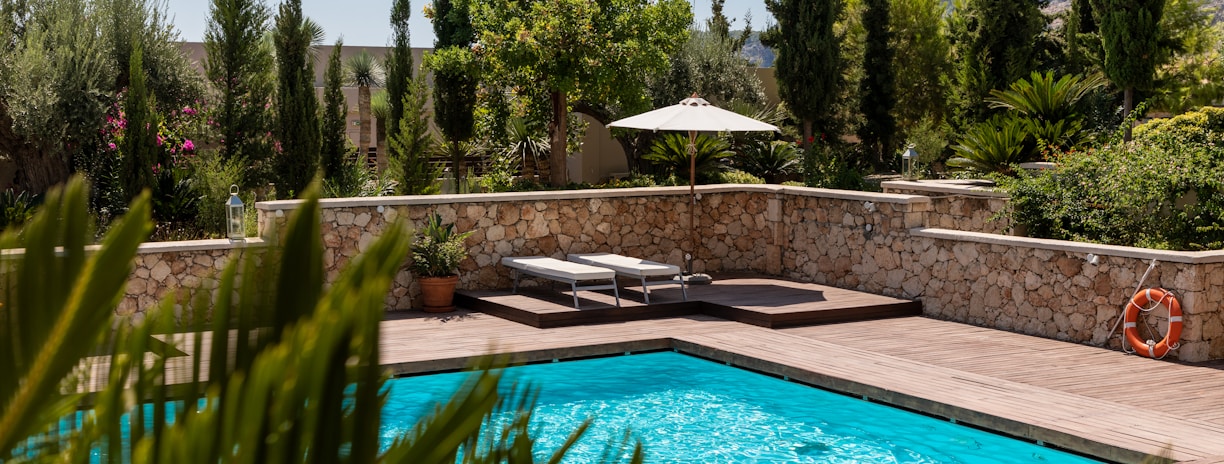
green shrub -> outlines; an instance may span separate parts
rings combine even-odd
[[[1150,134],[1129,144],[1104,147],[1094,151],[1062,154],[1059,169],[1021,178],[1005,185],[1012,197],[1013,222],[1025,226],[1030,236],[1162,249],[1199,250],[1224,248],[1224,147],[1189,141],[1197,136],[1191,131],[1179,133]]]
[[[395,184],[391,170],[380,172],[376,169],[369,166],[364,158],[349,156],[342,164],[339,174],[323,182],[323,192],[325,197],[333,198],[371,197],[392,195],[395,191]]]
[[[802,160],[801,151],[794,142],[782,141],[759,141],[748,144],[742,148],[735,165],[745,172],[761,178],[767,183],[779,183],[787,177],[800,172]]]
[[[11,188],[0,192],[0,228],[7,228],[11,226],[19,226],[25,223],[34,213],[36,202],[36,197],[32,196],[27,192],[16,193]]]
[[[846,161],[846,157],[835,153],[836,145],[822,143],[813,144],[813,153],[804,155],[804,162],[803,173],[806,186],[811,187],[850,190],[865,190],[866,184],[863,173],[853,165]]]
[[[1204,107],[1170,118],[1155,119],[1134,128],[1133,133],[1134,139],[1138,141],[1149,140],[1163,136],[1173,137],[1189,143],[1224,145],[1224,108],[1208,107]]]
[[[914,171],[919,175],[930,168],[935,162],[945,159],[945,151],[949,144],[949,133],[950,129],[947,124],[932,118],[928,117],[922,119],[909,129],[906,135],[906,147],[912,147],[918,154],[917,164]],[[898,152],[898,158],[904,150]]]
[[[199,199],[196,205],[197,213],[195,221],[197,227],[213,236],[221,236],[225,234],[226,214],[226,202],[230,197],[230,189],[232,185],[242,185],[245,161],[241,158],[236,158],[226,161],[218,151],[204,151],[191,160],[193,175],[192,180]],[[248,211],[252,211],[255,197],[250,191],[244,191],[239,193],[241,199],[247,206]]]
[[[651,176],[635,173],[624,179],[618,179],[614,178],[603,184],[598,185],[597,188],[629,188],[650,187],[657,186],[656,180]]]
[[[491,153],[488,159],[488,165],[483,176],[479,180],[480,188],[486,192],[506,192],[511,190],[515,183],[515,175],[519,170],[522,160],[514,152],[507,150]]]
[[[747,172],[736,170],[730,170],[718,174],[719,183],[730,184],[762,184],[766,183],[765,180]]]

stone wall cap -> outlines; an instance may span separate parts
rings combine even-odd
[[[264,239],[256,237],[248,237],[243,241],[232,241],[228,239],[215,239],[180,241],[152,242],[145,242],[139,246],[137,253],[183,252],[248,248],[262,248],[268,245]]]
[[[654,187],[523,192],[398,196],[320,199],[321,208],[338,208],[443,204],[521,201],[540,201],[557,200],[687,195],[690,191],[688,186]],[[719,184],[699,186],[695,188],[697,194],[721,193],[757,192],[864,201],[905,204],[929,204],[930,200],[925,196],[800,187],[766,184]],[[262,211],[293,210],[303,204],[303,200],[275,200],[255,203],[255,208]]]
[[[268,244],[264,239],[256,237],[249,237],[244,241],[234,242],[227,239],[216,239],[183,241],[145,242],[139,245],[136,254],[201,251],[249,248],[265,248]],[[14,259],[24,255],[24,249],[19,248],[0,250],[0,259]],[[102,245],[87,245],[84,250],[91,253],[99,250]],[[57,247],[57,254],[62,255],[62,247]]]
[[[892,190],[929,192],[945,194],[958,194],[970,197],[1008,198],[1010,196],[1005,192],[996,190],[996,185],[993,181],[968,179],[949,179],[945,180],[895,181],[886,181],[881,183],[881,188],[887,192]]]
[[[1204,251],[1174,251],[1088,243],[1014,236],[933,228],[915,228],[909,230],[912,236],[919,237],[1033,248],[1068,252],[1143,259],[1155,259],[1161,262],[1197,264],[1217,263],[1224,262],[1224,250]]]

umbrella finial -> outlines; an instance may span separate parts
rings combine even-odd
[[[695,91],[691,97],[685,99],[679,102],[679,105],[692,106],[709,106],[710,104],[705,100],[699,97]]]

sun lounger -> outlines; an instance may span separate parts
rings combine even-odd
[[[573,295],[575,308],[579,310],[579,300],[577,294],[578,290],[600,290],[613,289],[616,300],[616,306],[620,306],[618,287],[615,280],[616,272],[610,269],[573,262],[565,261],[543,256],[531,256],[527,257],[505,257],[500,261],[503,265],[514,270],[514,292],[516,293],[521,274],[525,274],[546,279],[570,284]],[[582,282],[598,281],[611,280],[611,284],[593,285],[577,285]]]
[[[679,267],[674,265],[656,262],[609,253],[589,253],[585,254],[568,254],[568,260],[573,262],[601,267],[615,271],[618,276],[638,279],[641,283],[646,305],[650,303],[648,286],[652,286],[678,283],[681,287],[683,299],[687,302],[687,290]],[[680,278],[674,280],[648,280],[649,277],[675,276]]]

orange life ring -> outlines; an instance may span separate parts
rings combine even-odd
[[[1123,325],[1126,341],[1137,353],[1152,358],[1162,358],[1172,349],[1176,349],[1183,325],[1180,304],[1172,292],[1161,288],[1149,288],[1136,293],[1128,303],[1124,315]],[[1140,311],[1148,309],[1148,305],[1153,303],[1165,305],[1169,313],[1168,332],[1160,342],[1145,341],[1140,338],[1137,328],[1137,321]]]

